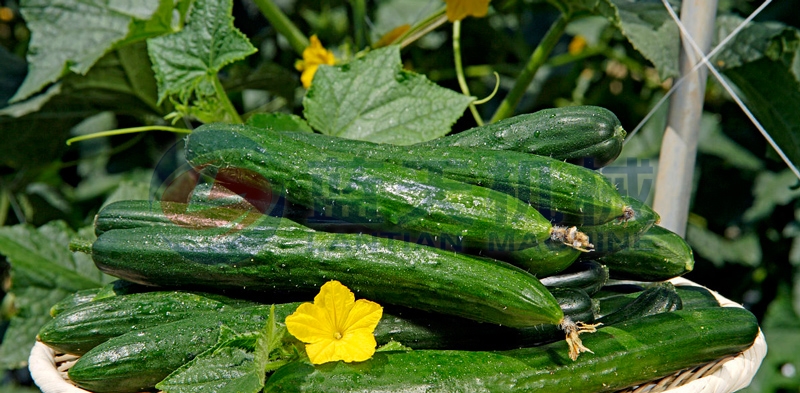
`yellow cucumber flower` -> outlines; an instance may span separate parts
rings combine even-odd
[[[363,299],[356,301],[353,292],[336,280],[324,284],[312,303],[302,303],[296,311],[284,320],[289,333],[306,344],[305,348],[311,362],[317,364],[341,360],[348,362],[364,361],[372,357],[377,345],[373,332],[382,315],[382,307],[376,303]]]
[[[303,60],[298,60],[295,64],[295,68],[302,73],[301,76],[301,81],[304,87],[307,88],[311,85],[314,75],[321,64],[334,65],[336,60],[332,52],[324,48],[316,35],[312,35],[310,38],[310,42],[309,46],[305,48],[302,55]]]
[[[488,8],[490,0],[444,0],[446,3],[446,13],[449,21],[453,22],[462,20],[468,16],[479,17],[484,17],[488,12]]]

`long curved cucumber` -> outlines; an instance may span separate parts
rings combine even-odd
[[[456,237],[470,247],[487,249],[501,239],[507,239],[517,249],[529,247],[549,238],[554,228],[535,208],[508,194],[388,163],[365,160],[361,162],[298,142],[282,133],[238,125],[208,124],[198,128],[186,138],[186,158],[195,168],[204,168],[220,182],[228,182],[240,187],[259,189],[269,185],[285,189],[285,198],[291,202],[322,213],[328,207],[326,214],[349,221],[369,222],[376,226],[383,223],[388,227],[400,227],[411,232]],[[581,247],[590,246],[586,241]]]
[[[286,219],[264,216],[256,228],[230,233],[226,229],[202,230],[181,227],[117,229],[103,232],[93,244],[91,252],[95,264],[104,272],[136,283],[169,287],[178,285],[198,288],[210,291],[239,291],[264,292],[296,296],[316,292],[321,285],[330,280],[338,280],[361,295],[371,300],[459,316],[480,321],[516,327],[532,326],[544,323],[557,324],[561,322],[563,314],[556,300],[534,276],[508,264],[497,261],[472,257],[418,244],[357,234],[340,234],[312,231]]]
[[[550,108],[527,114],[523,114],[453,134],[420,144],[427,147],[455,146],[499,150],[510,150],[547,156],[596,169],[604,166],[616,159],[622,148],[626,133],[616,115],[605,108],[594,106],[570,106],[559,108]]]
[[[315,367],[306,362],[295,362],[278,369],[267,381],[264,392],[382,392],[397,391],[480,392],[610,392],[669,375],[679,370],[709,362],[725,356],[735,354],[751,346],[758,332],[758,322],[753,314],[743,308],[714,308],[662,313],[606,327],[584,337],[582,342],[594,351],[573,361],[567,357],[567,343],[563,341],[536,347],[494,352],[452,351],[416,351],[378,353],[370,360],[357,364],[337,363]]]
[[[630,207],[622,198],[612,183],[600,173],[553,158],[503,150],[493,151],[478,148],[399,146],[346,139],[311,133],[287,132],[288,136],[326,151],[390,163],[438,174],[457,181],[486,187],[512,195],[537,208],[551,221],[571,225],[595,225],[604,223],[624,216]]]

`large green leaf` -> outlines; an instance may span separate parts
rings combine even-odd
[[[89,256],[68,251],[69,240],[77,235],[61,221],[55,221],[38,228],[23,224],[9,227],[0,227],[0,253],[6,257],[11,266],[11,287],[8,295],[13,301],[13,308],[17,310],[11,320],[0,347],[0,369],[9,368],[18,368],[24,366],[38,330],[49,318],[49,309],[56,302],[68,294],[81,289],[98,287],[111,280],[110,276],[105,275],[97,269]]]
[[[157,20],[172,20],[173,0],[110,1],[104,2],[88,0],[29,0],[21,2],[20,10],[31,32],[31,41],[28,55],[29,71],[23,83],[10,101],[14,102],[22,100],[38,92],[47,85],[58,80],[67,72],[86,74],[96,61],[116,45],[131,42],[132,38],[123,42],[133,32],[137,40],[171,31],[171,26],[147,22],[155,16]]]
[[[0,346],[0,370],[21,368],[25,366],[32,347],[35,342],[38,331],[51,317],[48,312],[53,305],[71,292],[60,289],[48,289],[37,287],[27,287],[14,291],[15,307],[19,312],[10,321],[8,328],[2,338]]]
[[[264,385],[266,372],[273,370],[286,361],[269,356],[283,347],[283,336],[286,331],[284,326],[276,321],[273,306],[268,320],[263,329],[257,332],[238,333],[223,325],[216,345],[172,373],[156,386],[166,393],[204,393],[210,391],[248,393],[259,393]]]
[[[158,99],[159,103],[169,96],[175,94],[185,103],[196,90],[205,95],[213,95],[216,75],[224,66],[253,54],[256,50],[244,34],[233,26],[232,9],[232,1],[196,0],[189,12],[186,25],[182,31],[168,35],[147,40],[149,53],[158,84]]]
[[[312,127],[324,134],[367,141],[405,145],[431,140],[449,133],[452,125],[462,114],[473,99],[430,82],[425,76],[403,70],[398,47],[393,46],[370,52],[364,57],[340,66],[320,66],[303,101],[305,115]]]

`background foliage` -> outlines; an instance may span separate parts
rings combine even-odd
[[[146,198],[154,169],[181,136],[167,132],[122,135],[65,145],[66,138],[112,129],[175,122],[184,128],[208,119],[234,120],[264,111],[304,115],[319,132],[380,140],[412,142],[476,126],[462,95],[434,90],[409,95],[413,108],[450,107],[455,124],[422,125],[399,131],[373,132],[380,119],[370,121],[360,111],[349,113],[361,127],[339,128],[325,108],[326,95],[337,94],[335,83],[322,84],[334,69],[323,69],[316,93],[306,101],[294,63],[300,56],[266,19],[256,1],[234,1],[231,9],[210,6],[202,24],[166,36],[184,24],[191,1],[140,1],[110,9],[88,1],[64,0],[60,24],[53,25],[49,7],[35,7],[39,1],[23,2],[24,7],[38,12],[20,13],[19,2],[0,2],[0,225],[0,275],[3,279],[0,357],[0,390],[11,392],[36,392],[24,370],[32,327],[39,326],[47,308],[66,293],[107,282],[86,257],[66,251],[71,236],[92,237],[85,229],[103,202],[116,199]],[[787,392],[800,390],[800,211],[798,181],[718,83],[710,77],[706,97],[687,238],[695,251],[696,269],[688,278],[746,305],[761,321],[771,350],[749,392]],[[633,130],[671,87],[677,72],[677,29],[665,15],[661,1],[570,1],[494,0],[488,17],[465,19],[461,29],[461,53],[470,94],[480,98],[490,94],[495,84],[494,70],[501,76],[498,96],[476,108],[481,118],[490,119],[559,12],[553,4],[575,6],[583,16],[570,22],[549,58],[526,90],[514,113],[525,113],[548,107],[581,104],[603,106],[615,112],[627,130]],[[795,163],[800,162],[798,95],[800,0],[785,0],[772,4],[713,60]],[[375,42],[398,25],[415,23],[443,6],[439,0],[380,0],[366,3],[364,18],[354,18],[354,1],[281,0],[276,3],[305,35],[315,34],[342,61],[351,60],[366,42]],[[444,24],[396,54],[354,63],[386,70],[372,81],[351,81],[363,90],[386,85],[390,97],[402,88],[432,89],[430,82],[459,93],[454,65],[450,24]],[[620,159],[602,171],[625,192],[651,202],[666,111],[664,104],[627,144]],[[759,5],[760,1],[720,0],[717,42]],[[195,42],[194,34],[220,34],[221,47],[208,46],[210,41]],[[42,39],[44,31],[59,40]]]

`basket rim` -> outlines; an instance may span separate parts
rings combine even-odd
[[[744,388],[749,385],[760,366],[767,351],[767,345],[762,331],[760,330],[753,345],[745,351],[725,362],[714,372],[695,379],[690,376],[685,378],[678,378],[677,382],[692,381],[672,387],[660,379],[640,386],[634,391],[639,392],[694,393],[731,393]],[[29,358],[29,371],[34,382],[43,393],[93,393],[72,384],[67,378],[66,372],[60,371],[56,363],[56,354],[54,350],[42,343],[37,341],[32,348]],[[724,297],[715,291],[682,277],[667,280],[677,286],[695,286],[707,289],[716,297],[722,307],[743,307],[739,304]],[[709,370],[695,370],[704,373]]]

